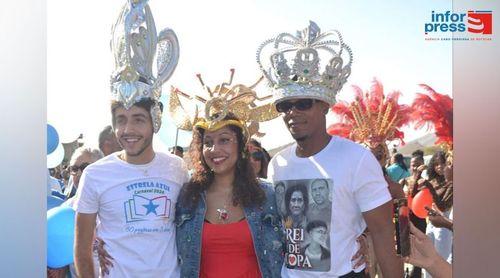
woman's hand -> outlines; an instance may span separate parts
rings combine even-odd
[[[436,250],[430,238],[429,238],[412,224],[410,222],[410,229],[412,234],[410,235],[411,247],[411,252],[410,256],[405,258],[406,262],[416,266],[421,267],[427,270],[433,277],[438,278],[452,278],[452,269],[451,265],[444,260],[439,254]]]
[[[369,245],[366,234],[364,233],[358,237],[356,241],[360,244],[360,248],[352,258],[351,261],[353,265],[353,269],[355,269],[362,265],[366,263],[367,265],[366,270],[370,269],[369,268]]]
[[[436,259],[440,257],[435,248],[432,241],[423,233],[419,230],[412,224],[410,224],[410,229],[411,233],[410,237],[411,247],[411,251],[410,256],[405,258],[406,262],[419,267],[428,268],[433,264]]]
[[[113,267],[112,259],[113,261],[113,259],[109,254],[104,248],[105,243],[101,238],[97,237],[96,237],[94,241],[94,250],[96,250],[98,255],[99,263],[100,265],[101,275],[104,276],[109,274],[109,268]]]
[[[427,169],[427,167],[424,163],[423,165],[418,166],[415,171],[412,172],[412,176],[415,181],[418,181],[421,177],[422,172]]]
[[[432,224],[434,226],[440,228],[446,228],[450,230],[454,229],[453,228],[453,223],[450,219],[446,218],[436,205],[433,202],[432,207],[432,209],[425,207],[426,210],[428,210],[429,220]]]

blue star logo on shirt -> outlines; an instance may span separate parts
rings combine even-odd
[[[160,205],[157,205],[153,204],[152,200],[149,200],[149,203],[146,205],[141,205],[147,209],[146,215],[148,215],[150,213],[155,213],[153,214],[157,215],[156,210],[156,208]]]

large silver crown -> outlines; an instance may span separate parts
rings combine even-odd
[[[317,24],[310,20],[309,26],[294,36],[288,33],[281,33],[273,39],[266,40],[259,47],[257,51],[257,63],[271,86],[274,90],[275,102],[296,98],[312,98],[320,100],[334,105],[336,95],[345,83],[351,72],[352,54],[350,47],[343,42],[341,34],[335,30],[322,33]],[[330,58],[322,74],[320,70],[320,53],[324,53]],[[274,47],[269,54],[264,53],[266,46]],[[292,59],[291,66],[288,59]]]
[[[117,20],[112,29],[111,49],[114,55],[115,69],[111,77],[111,85],[112,99],[122,103],[127,110],[137,102],[145,98],[149,98],[155,101],[155,106],[151,109],[154,131],[158,131],[161,125],[161,112],[159,102],[162,86],[170,77],[174,71],[179,59],[179,46],[177,37],[173,30],[166,28],[157,35],[154,20],[147,0],[128,0],[123,7]],[[156,77],[153,73],[153,65],[156,56]]]

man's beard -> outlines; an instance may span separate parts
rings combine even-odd
[[[125,150],[127,149],[123,148],[128,156],[135,157],[142,155],[146,149],[150,146],[151,146],[152,142],[152,137],[148,137],[150,138],[145,138],[144,142],[141,148],[137,152],[133,153],[127,151]]]
[[[292,136],[296,142],[301,142],[305,141],[308,137],[307,135],[293,135],[292,133]]]

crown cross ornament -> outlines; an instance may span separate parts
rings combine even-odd
[[[147,98],[151,99],[156,103],[151,110],[154,130],[157,133],[161,125],[161,111],[159,101],[161,94],[161,87],[170,77],[175,70],[179,57],[179,46],[177,37],[173,30],[165,28],[157,35],[154,20],[147,0],[128,0],[121,10],[120,14],[112,29],[111,49],[114,55],[114,71],[111,76],[111,94],[112,100],[121,102],[127,110],[140,100]],[[156,56],[156,74],[153,73],[153,66]]]
[[[295,36],[288,33],[281,33],[273,39],[266,40],[259,46],[256,56],[258,65],[274,91],[276,102],[288,99],[299,98],[314,98],[334,105],[336,95],[346,82],[351,72],[352,54],[350,47],[344,43],[341,34],[335,30],[322,33],[316,22],[310,21],[308,27],[301,31],[297,31]],[[320,71],[321,63],[320,53],[329,58],[328,62],[324,67],[323,73]],[[271,55],[266,55],[264,50],[272,46]]]

